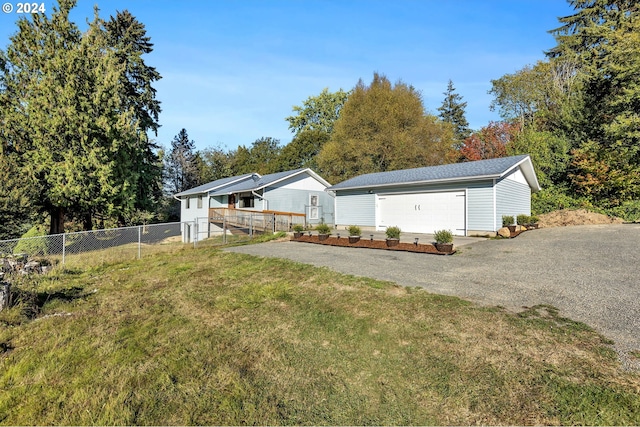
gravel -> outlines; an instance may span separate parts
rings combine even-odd
[[[629,351],[640,351],[640,252],[640,224],[606,224],[542,229],[526,232],[514,239],[504,240],[483,240],[460,247],[457,255],[443,256],[337,247],[291,242],[276,242],[228,248],[228,251],[268,257],[278,257],[329,268],[339,272],[391,281],[403,286],[422,287],[430,292],[461,297],[483,305],[502,306],[515,312],[539,304],[547,304],[558,308],[561,315],[587,324],[614,342],[615,348],[626,368],[640,368],[638,359],[630,356]]]

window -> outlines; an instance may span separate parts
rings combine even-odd
[[[252,194],[250,193],[244,193],[240,195],[239,203],[239,207],[242,208],[253,208],[254,206],[255,200]]]
[[[188,196],[186,199],[186,209],[189,209],[190,207],[190,199]]]
[[[201,195],[198,196],[197,207],[199,209],[201,209],[203,205],[203,196]]]

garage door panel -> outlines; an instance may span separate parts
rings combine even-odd
[[[396,225],[404,231],[409,232],[431,233],[439,229],[449,229],[456,235],[465,235],[465,194],[463,190],[454,192],[425,193],[382,195],[378,198],[379,227],[383,228]]]

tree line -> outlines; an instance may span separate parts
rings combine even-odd
[[[557,42],[543,60],[491,81],[492,107],[503,119],[472,131],[465,117],[466,103],[449,80],[437,115],[426,110],[420,91],[403,81],[391,82],[384,74],[374,73],[370,84],[360,80],[351,90],[331,92],[327,89],[293,107],[293,114],[285,118],[294,137],[287,145],[269,136],[227,151],[217,146],[198,150],[185,129],[180,130],[167,149],[160,148],[147,135],[157,130],[160,105],[152,85],[161,75],[142,59],[153,48],[142,24],[125,11],[102,21],[97,12],[87,31],[82,34],[67,18],[74,1],[63,0],[50,19],[36,13],[31,20],[22,18],[6,52],[0,50],[0,108],[2,112],[0,173],[0,237],[24,229],[26,225],[49,218],[48,232],[60,231],[70,220],[78,228],[178,219],[178,213],[172,194],[224,177],[250,172],[269,173],[310,166],[333,184],[360,174],[530,153],[543,190],[533,195],[533,211],[540,213],[561,208],[585,207],[632,219],[640,219],[640,83],[640,31],[637,4],[633,1],[570,0],[576,13],[559,19],[561,26],[551,31]]]

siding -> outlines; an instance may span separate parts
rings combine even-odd
[[[472,183],[468,184],[467,197],[467,229],[477,231],[495,231],[493,201],[493,181],[486,181],[484,182]]]
[[[268,201],[268,209],[272,210],[303,213],[307,216],[309,223],[318,223],[322,221],[329,223],[333,223],[334,215],[334,198],[329,194],[322,190],[314,191],[277,187],[275,188],[269,187],[264,190],[266,190],[265,197]],[[310,193],[319,196],[320,211],[318,220],[309,220],[309,212],[308,208],[310,201]]]
[[[497,209],[496,216],[496,224],[501,227],[503,215],[511,215],[515,218],[518,214],[523,214],[530,215],[531,211],[531,190],[528,185],[506,177],[497,182],[496,187],[496,205]]]
[[[341,225],[375,226],[375,195],[356,191],[339,191],[336,200],[336,224]]]

